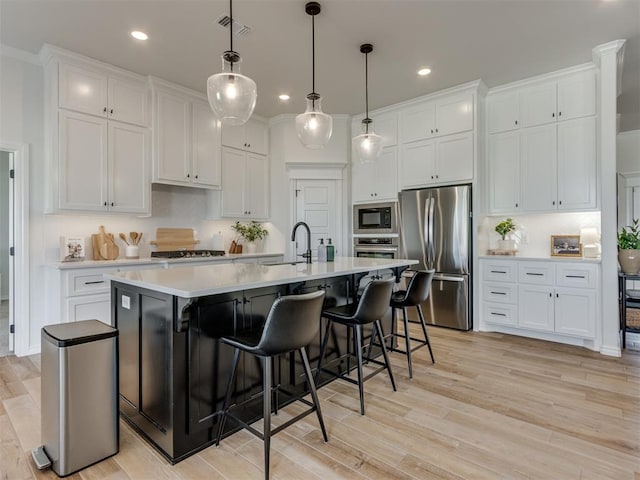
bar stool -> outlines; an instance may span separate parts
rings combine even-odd
[[[365,288],[359,301],[342,306],[324,309],[321,315],[328,320],[324,337],[321,346],[316,381],[319,377],[321,370],[327,371],[321,367],[327,344],[332,321],[354,329],[354,350],[357,361],[357,381],[343,374],[333,374],[338,377],[358,386],[360,399],[360,414],[365,415],[363,382],[386,368],[394,391],[396,391],[396,386],[391,369],[380,320],[388,309],[394,282],[393,278],[386,280],[373,280]],[[367,356],[367,361],[382,366],[363,378],[362,327],[367,324],[373,324],[372,339],[377,335],[380,339],[384,363],[370,358],[370,350]]]
[[[227,417],[231,417],[245,428],[264,441],[265,479],[269,479],[270,451],[270,437],[307,415],[315,411],[318,418],[324,441],[328,440],[315,385],[305,347],[311,343],[319,332],[320,318],[325,291],[318,291],[313,293],[280,297],[273,304],[267,318],[263,329],[249,331],[233,336],[222,337],[220,341],[234,347],[234,356],[216,441],[216,447],[219,444]],[[272,381],[272,358],[292,351],[299,350],[313,403],[300,397],[298,400],[311,407],[278,427],[271,429],[271,414],[272,410],[271,399],[273,390]],[[230,411],[230,401],[241,349],[260,358],[263,372],[263,410],[264,424],[262,433],[233,415]]]
[[[395,331],[392,335],[405,339],[405,346],[406,350],[401,350],[392,346],[389,350],[407,354],[409,378],[413,376],[411,353],[421,347],[428,346],[432,362],[435,363],[434,357],[430,343],[422,310],[421,305],[429,296],[434,270],[426,270],[424,271],[416,271],[410,280],[406,290],[394,292],[391,298],[390,305],[392,309],[392,321],[395,326],[396,309],[402,309],[403,313],[404,327],[404,334],[400,334]],[[424,336],[424,340],[410,336],[409,327],[409,323],[420,323]],[[418,312],[419,320],[418,322],[407,319],[407,307],[416,307]],[[419,345],[411,348],[410,342],[411,340],[419,342]]]

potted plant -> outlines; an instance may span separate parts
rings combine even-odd
[[[506,218],[506,219],[497,224],[494,229],[500,236],[501,240],[498,241],[498,245],[499,249],[504,250],[515,250],[515,240],[507,237],[511,232],[515,232],[516,226],[511,218]]]
[[[252,221],[248,224],[244,225],[237,221],[231,228],[242,238],[246,241],[246,253],[255,253],[257,250],[257,246],[256,242],[265,238],[268,235],[269,231],[256,221]]]
[[[637,274],[640,270],[640,229],[639,220],[635,219],[632,226],[628,226],[628,230],[624,226],[622,229],[617,235],[617,239],[619,250],[618,255],[618,259],[623,272],[627,274]]]

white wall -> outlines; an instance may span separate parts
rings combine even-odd
[[[9,291],[9,262],[10,258],[8,253],[10,245],[9,228],[9,178],[8,174],[10,157],[8,152],[4,152],[0,151],[0,249],[0,299],[4,300],[8,299]]]

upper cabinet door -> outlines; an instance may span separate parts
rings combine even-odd
[[[455,95],[443,98],[436,101],[436,126],[435,133],[439,136],[446,135],[468,131],[473,129],[473,94],[467,93],[462,95]]]
[[[556,82],[552,82],[527,88],[521,91],[520,98],[520,114],[522,122],[522,127],[527,127],[556,122],[557,118],[556,105]]]
[[[363,164],[356,160],[352,164],[351,168],[352,184],[352,202],[370,202],[374,201],[374,192],[376,187],[374,185],[374,173],[375,168],[373,164]]]
[[[489,209],[490,213],[507,213],[521,211],[520,192],[520,132],[514,131],[490,136],[488,141],[489,145],[488,156]]]
[[[557,87],[558,89],[558,120],[567,120],[596,114],[596,74],[592,71],[583,73],[575,75],[558,81]]]
[[[406,143],[430,138],[436,135],[435,108],[435,103],[428,102],[401,112],[400,115],[400,137],[402,142]]]
[[[246,210],[244,202],[245,196],[245,174],[246,168],[245,153],[232,148],[226,148],[222,147],[222,216],[240,218],[246,216]]]
[[[138,82],[109,77],[108,82],[108,118],[114,120],[125,122],[146,127],[149,123],[149,103],[148,86],[143,82]]]
[[[222,145],[235,148],[242,149],[246,149],[245,130],[244,125],[236,126],[223,125],[221,131],[221,137]]]
[[[453,135],[442,138],[436,139],[436,165],[434,182],[447,182],[467,180],[473,180],[473,133],[461,133],[463,134]]]
[[[246,158],[245,189],[245,215],[255,219],[264,219],[268,217],[269,193],[268,184],[269,186],[269,166],[268,157],[259,154],[247,153]]]
[[[246,150],[265,155],[269,154],[268,153],[267,126],[264,124],[255,120],[250,120],[246,122],[244,126],[245,130],[245,134]]]
[[[60,185],[59,198],[59,205],[60,209],[95,211],[105,211],[107,207],[107,193],[106,189],[107,181],[107,119],[84,114],[61,110],[59,114],[59,169],[58,173]]]
[[[108,151],[109,185],[109,210],[115,212],[138,213],[145,213],[149,212],[150,185],[148,171],[150,156],[150,134],[147,128],[115,122],[108,122],[108,135],[109,147]]]
[[[93,71],[84,69],[71,65],[59,63],[59,107],[93,115],[106,116],[108,104],[107,103],[107,76]]]
[[[435,182],[435,140],[424,140],[426,141],[416,142],[402,145],[402,151],[400,172],[401,176],[401,189],[418,187]]]
[[[558,209],[585,209],[596,208],[596,117],[589,117],[558,123],[557,128],[557,159],[558,165],[557,169],[558,183]]]
[[[374,183],[375,193],[374,198],[376,201],[385,200],[398,200],[398,172],[397,147],[389,147],[383,149],[381,156],[373,165],[369,165],[369,168],[374,171]]]
[[[193,102],[192,122],[193,132],[193,165],[192,180],[194,184],[205,186],[214,186],[219,187],[221,183],[221,170],[220,123],[207,102]]]
[[[522,199],[524,207],[527,211],[540,211],[557,209],[557,178],[556,173],[557,163],[556,140],[556,125],[552,124],[521,130],[521,177]]]
[[[512,91],[491,96],[487,99],[488,109],[488,133],[491,134],[514,130],[519,128],[519,96],[517,91]]]
[[[383,147],[393,146],[397,144],[398,120],[397,113],[390,114],[374,115],[372,118],[374,132],[382,137],[382,143]],[[359,130],[354,130],[352,137],[354,137],[362,133],[361,124],[359,123]]]
[[[155,153],[156,157],[155,162],[156,171],[154,176],[158,179],[184,183],[189,183],[191,175],[189,170],[191,153],[190,116],[190,101],[184,97],[160,90],[157,91],[157,122],[155,136],[157,143]]]

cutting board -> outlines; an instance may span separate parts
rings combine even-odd
[[[99,226],[99,234],[92,234],[91,239],[92,237],[93,259],[96,260],[114,260],[118,258],[119,254],[119,247],[115,244],[114,235],[106,232],[103,226]]]
[[[194,249],[199,241],[194,238],[194,230],[190,228],[171,228],[159,227],[156,231],[156,240],[148,243],[157,246],[157,251],[168,251],[185,249],[190,250]]]

